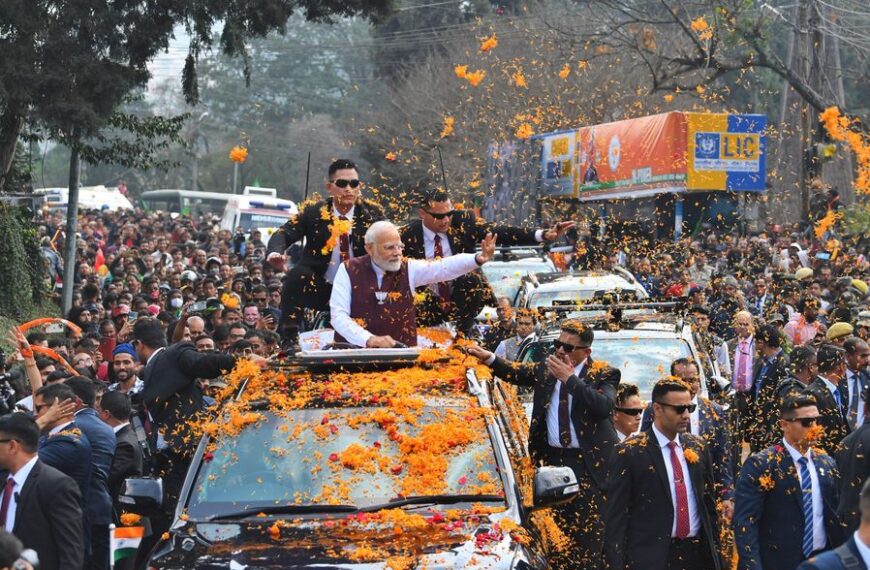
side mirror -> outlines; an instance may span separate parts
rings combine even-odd
[[[546,466],[539,468],[535,471],[533,485],[533,510],[548,508],[574,499],[579,493],[579,486],[574,471],[569,467],[560,467]]]
[[[726,378],[720,375],[713,375],[712,378],[719,390],[719,391],[723,393],[727,392],[730,387],[731,382]]]
[[[163,491],[162,478],[127,478],[124,483],[118,501],[124,506],[125,510],[144,516],[152,517],[163,515],[162,503],[163,499]]]

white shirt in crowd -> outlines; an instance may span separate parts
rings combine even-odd
[[[18,471],[11,475],[15,482],[7,511],[5,526],[7,532],[11,533],[14,527],[16,514],[18,496],[23,488],[25,483],[39,456],[34,456],[31,460],[21,467]],[[3,481],[4,487],[7,481]],[[2,490],[0,490],[0,496],[2,496]]]
[[[676,444],[675,453],[681,466],[687,497],[689,521],[689,537],[697,537],[700,531],[701,523],[688,466],[679,437],[673,440]],[[673,466],[671,460],[671,451],[668,445],[671,440],[657,429],[654,423],[652,429],[660,447],[667,473],[673,506],[672,538],[677,536],[677,517],[676,490]]]
[[[802,484],[802,479],[801,470],[798,460],[802,457],[808,458],[807,467],[810,475],[812,490],[813,530],[813,551],[820,551],[826,548],[827,541],[824,523],[823,505],[818,476],[812,457],[812,450],[809,448],[804,456],[796,449],[783,439],[783,443],[786,449],[789,453],[794,463],[795,470],[798,476],[799,483]],[[803,507],[802,499],[798,498],[802,509]]]
[[[327,282],[332,283],[334,282],[335,276],[342,262],[339,243],[336,243],[333,249],[327,269],[324,274],[324,278]],[[351,228],[353,223],[354,207],[353,207],[345,214],[341,214],[334,206],[333,208],[332,214],[335,219],[343,215],[351,224]],[[349,258],[353,258],[353,245],[351,242],[348,253]],[[352,235],[348,237],[352,240]]]
[[[350,315],[352,294],[350,280],[346,267],[342,264],[336,273],[330,300],[331,323],[335,331],[346,339],[350,343],[364,348],[368,340],[373,335],[353,320]],[[409,286],[412,293],[417,287],[437,282],[452,280],[478,267],[475,254],[461,254],[447,257],[436,261],[408,259]],[[382,282],[384,272],[380,267],[372,263],[379,287]]]
[[[865,405],[862,395],[861,382],[859,375],[852,371],[847,369],[847,385],[850,401],[848,404],[848,408],[851,412],[851,400],[857,393],[857,421],[856,426],[858,427],[863,426]]]

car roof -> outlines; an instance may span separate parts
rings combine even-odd
[[[540,292],[582,290],[638,289],[641,287],[620,275],[609,273],[593,273],[587,274],[537,274],[539,284],[533,291]],[[553,277],[541,280],[540,275]]]

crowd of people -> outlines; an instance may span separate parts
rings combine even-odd
[[[559,556],[561,566],[583,568],[724,568],[732,544],[741,570],[815,568],[814,556],[845,543],[866,566],[870,543],[853,534],[870,526],[870,490],[861,490],[870,468],[863,451],[870,432],[864,420],[870,380],[867,241],[840,239],[835,228],[773,226],[751,237],[710,229],[674,242],[638,240],[598,232],[569,220],[530,230],[487,222],[440,190],[420,193],[414,220],[400,228],[390,223],[380,205],[361,197],[362,184],[354,163],[339,159],[326,172],[327,199],[311,201],[271,236],[218,229],[215,218],[156,212],[85,211],[80,214],[73,303],[61,335],[35,327],[9,333],[16,351],[4,359],[0,430],[0,466],[9,473],[0,508],[0,521],[50,569],[109,568],[109,526],[122,524],[121,483],[130,476],[158,473],[164,480],[164,515],[152,517],[137,559],[121,563],[141,568],[148,548],[167,528],[196,444],[185,429],[187,420],[213,404],[212,393],[223,386],[220,376],[241,357],[263,364],[298,348],[301,334],[329,310],[337,342],[372,348],[417,344],[416,327],[450,321],[461,336],[476,337],[476,317],[484,306],[497,306],[498,319],[469,351],[504,380],[534,388],[529,453],[537,463],[572,467],[581,486],[581,498],[557,509],[558,520],[575,547]],[[514,365],[520,344],[541,329],[541,315],[495,298],[478,267],[491,259],[499,245],[573,244],[573,254],[553,254],[561,266],[579,269],[629,268],[653,300],[680,300],[700,342],[701,366],[714,366],[728,382],[701,387],[698,361],[677,359],[644,403],[636,386],[615,367],[594,360],[594,330],[570,320],[563,324],[552,355],[541,363]],[[38,228],[52,279],[62,271],[51,237],[64,225],[58,216],[46,213]]]

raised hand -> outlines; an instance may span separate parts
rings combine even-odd
[[[576,226],[576,222],[572,221],[564,221],[557,223],[552,227],[545,231],[542,236],[545,241],[553,241],[564,235],[570,229]]]
[[[494,258],[497,236],[492,233],[488,233],[481,243],[481,253],[477,254],[476,259],[479,265],[482,265],[487,262],[492,260]]]

